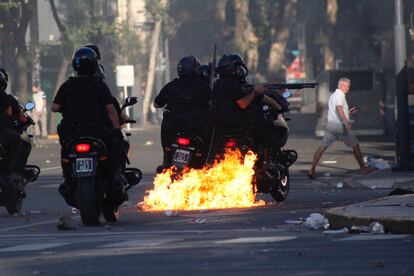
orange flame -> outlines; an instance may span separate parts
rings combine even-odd
[[[154,189],[146,192],[145,200],[137,205],[144,211],[175,210],[193,210],[208,209],[237,208],[264,205],[263,201],[255,202],[255,192],[252,184],[254,172],[253,168],[257,157],[253,152],[248,152],[243,159],[241,153],[238,151],[227,151],[222,161],[217,161],[212,165],[198,170],[194,169],[185,169],[179,179],[173,179],[174,172],[173,168],[168,169],[156,175],[154,182]]]

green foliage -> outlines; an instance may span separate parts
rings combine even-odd
[[[282,4],[280,1],[255,0],[257,1],[250,1],[249,16],[252,23],[255,29],[255,33],[258,37],[259,45],[260,46],[269,42],[271,31],[274,27],[278,20],[278,17],[281,16],[279,12]]]
[[[123,64],[123,63],[136,64],[140,63],[143,56],[142,48],[140,44],[140,38],[136,31],[131,31],[129,27],[126,23],[120,23],[115,26],[115,30],[116,38],[114,42],[115,51],[117,54],[118,59],[118,63]]]
[[[11,8],[15,8],[19,6],[20,5],[20,1],[18,0],[2,0],[0,3],[0,10],[2,10],[9,11]]]

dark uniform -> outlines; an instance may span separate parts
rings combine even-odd
[[[163,119],[161,127],[161,141],[163,148],[170,144],[172,136],[178,131],[186,131],[201,137],[205,142],[208,131],[207,120],[207,111],[209,103],[211,91],[208,85],[204,80],[197,76],[185,76],[175,79],[166,85],[164,87],[153,101],[160,107],[166,106],[166,110],[163,115]]]
[[[79,76],[69,78],[59,89],[54,100],[55,103],[61,106],[61,111],[63,119],[59,127],[59,135],[62,145],[62,154],[65,155],[65,145],[72,139],[76,137],[87,136],[95,137],[101,139],[106,145],[108,149],[109,160],[111,164],[112,172],[116,172],[119,167],[120,150],[118,141],[114,138],[112,128],[105,110],[106,105],[113,103],[113,98],[108,87],[101,79],[94,76]]]
[[[15,131],[9,128],[8,125],[11,118],[5,114],[6,110],[12,105],[12,101],[10,96],[4,91],[0,91],[0,141],[2,144],[6,155],[6,159],[10,162],[3,162],[4,168],[4,172],[8,174],[13,173],[18,173],[18,168],[19,160],[21,156],[21,139],[19,134]]]

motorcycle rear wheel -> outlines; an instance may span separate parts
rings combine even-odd
[[[274,200],[278,202],[282,202],[286,200],[288,196],[289,192],[290,184],[289,170],[287,168],[283,173],[280,179],[275,180],[274,186],[270,190],[270,194]]]
[[[12,197],[14,198],[7,201],[5,208],[6,206],[7,212],[11,215],[13,215],[17,213],[20,213],[23,205],[23,198],[18,195]]]
[[[100,224],[99,217],[100,214],[96,191],[95,188],[95,177],[86,177],[84,178],[78,178],[76,182],[77,182],[77,198],[81,217],[82,223],[86,226],[97,226]]]

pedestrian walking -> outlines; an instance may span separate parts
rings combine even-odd
[[[349,120],[351,114],[358,112],[356,107],[349,108],[346,97],[350,90],[351,82],[349,79],[343,77],[338,80],[338,87],[334,93],[330,96],[328,106],[328,116],[325,134],[321,142],[321,144],[316,151],[313,158],[312,166],[308,175],[310,179],[314,179],[316,174],[316,167],[322,155],[336,140],[340,140],[353,150],[353,153],[359,165],[361,174],[366,174],[371,172],[375,169],[366,166],[363,161],[362,155],[358,139],[357,139],[352,130],[352,127]]]
[[[38,136],[41,134],[42,137],[47,137],[47,99],[45,94],[41,89],[39,83],[34,83],[32,89],[33,95],[33,100],[35,104],[35,108],[33,111],[33,119],[35,123],[35,135]],[[39,121],[40,122],[40,126],[42,127],[39,127]]]

